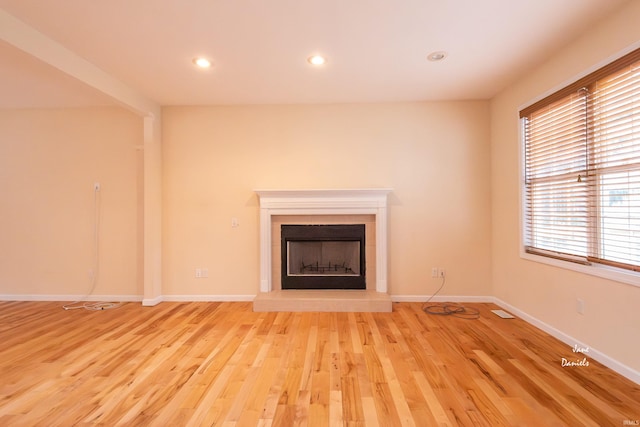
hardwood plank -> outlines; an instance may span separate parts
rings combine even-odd
[[[454,425],[447,415],[441,403],[425,376],[423,372],[418,371],[413,373],[418,387],[425,399],[429,408],[428,416],[427,414],[424,419],[426,425],[451,426]]]
[[[152,308],[130,303],[108,311],[63,310],[60,303],[0,302],[0,425],[107,425],[334,426],[382,426],[413,425],[461,426],[531,425],[562,426],[582,425],[617,426],[640,419],[640,387],[591,359],[587,367],[562,368],[560,359],[576,357],[571,348],[518,318],[506,321],[491,314],[494,304],[468,304],[480,312],[480,319],[470,320],[425,314],[420,303],[395,303],[391,313],[325,312],[253,312],[251,303],[164,303]]]

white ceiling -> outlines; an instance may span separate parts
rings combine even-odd
[[[160,105],[181,105],[377,102],[431,100],[488,99],[603,17],[629,0],[215,0],[0,0],[0,8]],[[0,40],[0,108],[100,105],[111,102],[109,98],[60,71]],[[196,70],[191,61],[197,54],[209,57],[214,65],[210,70]],[[328,58],[328,64],[314,69],[305,60],[312,53],[321,53]],[[444,49],[450,55],[438,64],[427,60],[428,53]]]

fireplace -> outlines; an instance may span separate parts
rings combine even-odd
[[[366,261],[365,252],[365,224],[338,224],[298,225],[282,224],[281,229],[281,279],[282,289],[366,289],[365,268]]]
[[[386,295],[387,289],[387,196],[392,190],[387,188],[375,189],[323,189],[301,190],[255,190],[259,197],[260,213],[260,277],[259,288],[262,295],[281,289],[280,284],[274,282],[282,276],[279,271],[272,278],[272,273],[281,268],[281,248],[272,253],[273,248],[280,245],[280,227],[272,231],[272,226],[277,218],[292,216],[300,218],[315,218],[340,217],[345,219],[334,224],[349,224],[354,216],[372,216],[374,221],[366,226],[374,239],[367,239],[368,245],[373,245],[373,249],[367,252],[367,256],[374,258],[367,273],[367,278],[371,283],[370,289],[378,293]],[[306,225],[312,221],[305,221]],[[322,220],[322,224],[329,223]],[[287,221],[281,224],[292,223]],[[358,219],[357,223],[363,223]]]

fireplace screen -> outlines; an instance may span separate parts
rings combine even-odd
[[[364,241],[365,231],[364,224],[350,224],[348,225],[282,225],[281,231],[282,237],[282,289],[365,289],[365,270]]]
[[[360,259],[360,245],[358,241],[289,241],[287,250],[288,258],[288,263],[287,274],[293,276],[297,275],[330,276],[359,275],[360,271],[359,261]]]

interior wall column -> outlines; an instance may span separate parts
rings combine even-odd
[[[146,306],[152,306],[162,302],[162,253],[161,249],[162,223],[162,156],[161,133],[161,117],[150,114],[144,117],[144,231],[144,294],[142,304]]]

